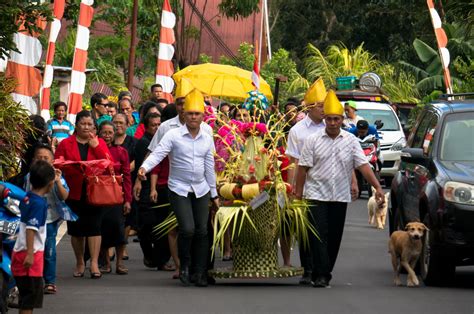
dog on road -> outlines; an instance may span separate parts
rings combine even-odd
[[[408,273],[407,282],[407,286],[411,287],[418,286],[419,282],[416,274],[414,268],[418,260],[422,250],[422,242],[423,236],[428,229],[423,223],[415,222],[411,222],[406,225],[405,231],[397,231],[393,232],[390,238],[388,246],[394,272],[394,281],[395,285],[399,286],[401,285],[400,274],[400,270],[402,266],[405,268]]]
[[[384,229],[385,225],[388,206],[388,202],[390,193],[385,193],[385,202],[383,206],[379,207],[375,198],[376,191],[374,187],[371,187],[372,191],[372,195],[369,199],[367,204],[368,210],[369,221],[368,221],[370,225],[375,225],[377,229]]]

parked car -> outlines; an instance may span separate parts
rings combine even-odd
[[[429,229],[425,237],[423,252],[420,258],[420,273],[426,285],[443,285],[451,282],[454,277],[456,266],[474,265],[474,100],[440,100],[424,107],[408,140],[407,147],[402,150],[400,170],[394,178],[391,187],[391,209],[389,213],[389,221],[390,233],[396,230],[403,230],[408,222],[422,221]]]
[[[384,179],[388,187],[393,177],[398,171],[400,163],[400,157],[402,148],[406,146],[406,140],[401,123],[386,96],[380,93],[369,92],[357,90],[345,90],[336,92],[339,99],[343,104],[349,100],[354,100],[357,105],[357,114],[369,122],[373,126],[378,119],[384,124],[378,131],[380,138],[380,145],[383,164],[380,173],[380,177]]]

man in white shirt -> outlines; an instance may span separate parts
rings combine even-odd
[[[175,117],[166,121],[161,124],[158,130],[153,137],[147,149],[151,152],[155,149],[163,137],[169,130],[183,126],[185,123],[185,112],[183,107],[184,103],[183,98],[176,98],[176,109],[179,114]],[[202,121],[201,126],[204,131],[213,137],[213,132],[211,127]]]
[[[308,90],[304,98],[304,102],[309,109],[306,117],[294,125],[290,130],[288,137],[285,153],[289,158],[290,163],[294,166],[288,169],[288,183],[294,187],[298,163],[305,140],[309,136],[326,127],[323,120],[324,116],[323,105],[327,93],[323,81],[320,77]],[[300,280],[300,284],[310,284],[311,280],[312,268],[311,253],[308,247],[306,247],[301,243],[299,243],[299,252],[301,265],[304,269],[304,274]],[[282,255],[285,256],[283,252],[285,245],[282,240]]]
[[[295,198],[302,199],[304,190],[304,198],[309,202],[310,218],[318,233],[319,239],[311,233],[312,275],[313,287],[327,287],[332,277],[331,273],[335,264],[343,233],[347,203],[356,198],[353,190],[351,196],[351,184],[354,168],[358,169],[371,185],[376,188],[375,197],[380,207],[384,202],[384,195],[380,185],[368,163],[359,143],[353,135],[340,129],[343,122],[343,108],[333,91],[329,91],[324,104],[325,119],[326,127],[307,138],[303,147],[299,161],[296,183]]]
[[[214,145],[212,136],[205,132],[201,125],[204,115],[204,100],[200,91],[194,90],[186,96],[184,107],[184,125],[169,131],[163,136],[159,143],[142,165],[138,171],[138,176],[141,180],[146,179],[145,175],[165,158],[169,155],[170,167],[170,173],[168,181],[170,203],[178,221],[179,228],[178,247],[178,253],[180,261],[180,280],[185,285],[190,285],[190,275],[191,259],[196,281],[196,286],[207,286],[207,259],[209,247],[208,242],[207,226],[209,210],[209,202],[211,198],[215,207],[219,207],[219,201],[216,186],[216,176],[214,168]]]

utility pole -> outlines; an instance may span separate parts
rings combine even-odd
[[[128,75],[127,88],[128,86],[129,91],[131,91],[133,87],[134,75],[135,62],[136,46],[137,21],[138,11],[138,0],[134,0],[133,3],[132,24],[131,29],[131,38],[129,54]]]

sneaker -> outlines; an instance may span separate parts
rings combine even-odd
[[[312,276],[311,272],[306,272],[306,270],[303,274],[303,275],[299,281],[299,284],[302,285],[307,285],[311,284],[311,274]]]
[[[314,281],[312,283],[313,287],[318,288],[324,288],[329,287],[329,280],[324,277],[319,277]]]

